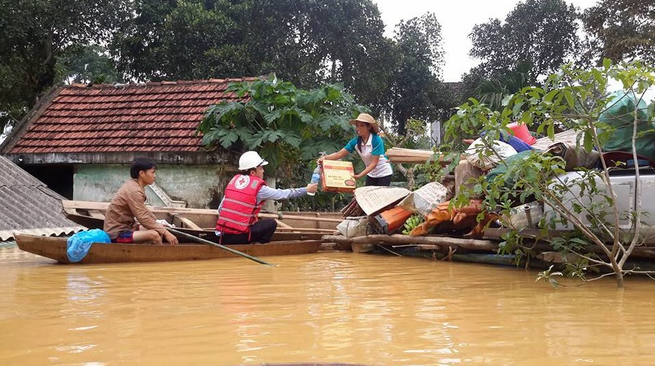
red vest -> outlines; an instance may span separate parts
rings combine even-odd
[[[224,197],[219,208],[216,230],[228,234],[239,234],[250,233],[250,225],[257,221],[257,217],[261,209],[263,203],[257,204],[257,194],[261,188],[266,184],[264,180],[252,175],[244,175],[238,174],[234,176],[226,187]]]

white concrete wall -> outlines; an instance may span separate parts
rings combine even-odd
[[[224,172],[221,165],[170,165],[158,164],[156,182],[173,200],[182,200],[187,202],[187,207],[198,208],[209,208],[212,201],[215,207],[223,196],[222,190],[234,172]],[[73,188],[73,199],[90,201],[107,202],[111,200],[114,194],[126,180],[130,178],[129,171],[130,165],[85,165],[76,165],[75,170]],[[146,190],[150,203],[154,205],[161,205],[161,201],[150,190]]]

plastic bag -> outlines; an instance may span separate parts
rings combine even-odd
[[[111,240],[108,234],[102,230],[98,229],[91,229],[91,230],[79,232],[68,238],[67,243],[67,257],[70,262],[75,263],[81,261],[87,254],[90,248],[93,243],[110,243]]]
[[[484,143],[481,138],[479,138],[470,144],[470,145],[465,152],[466,158],[469,163],[485,171],[486,171],[495,167],[500,163],[500,159],[506,159],[515,154],[518,152],[510,145],[498,140],[493,141],[493,149],[496,151],[497,155],[491,152],[492,151],[487,152]]]
[[[412,192],[397,205],[414,213],[417,213],[425,217],[441,203],[449,200],[452,198],[452,194],[448,188],[437,182],[431,182]]]
[[[652,116],[649,116],[648,107],[646,101],[632,93],[621,91],[613,92],[612,98],[609,102],[606,110],[599,115],[599,121],[607,124],[612,128],[611,135],[608,141],[601,141],[603,151],[621,151],[632,152],[632,139],[634,124],[637,123],[637,138],[634,145],[638,154],[655,161],[655,135],[652,130],[655,127],[651,121]],[[598,127],[598,134],[603,135],[603,129]]]
[[[366,236],[367,232],[368,218],[367,216],[362,216],[358,217],[349,217],[337,225],[337,229],[341,234],[347,238],[350,238],[358,236]]]

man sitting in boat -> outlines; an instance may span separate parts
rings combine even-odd
[[[150,242],[161,245],[164,239],[172,245],[178,245],[178,239],[161,224],[157,222],[153,213],[149,211],[145,204],[146,199],[145,186],[154,183],[156,176],[156,163],[152,158],[136,157],[130,169],[131,179],[125,182],[115,195],[106,210],[103,230],[107,233],[113,242],[124,243],[139,243]],[[139,230],[135,218],[144,229]]]
[[[220,243],[228,244],[269,243],[278,225],[275,219],[258,219],[258,215],[264,202],[269,199],[280,200],[297,198],[317,191],[318,187],[317,183],[310,183],[306,187],[297,189],[276,189],[268,187],[264,179],[264,166],[268,164],[256,151],[248,151],[241,155],[238,168],[242,173],[235,175],[226,187],[224,196],[218,208],[218,218],[216,226],[216,235],[220,237]]]

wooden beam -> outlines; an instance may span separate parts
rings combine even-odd
[[[342,236],[331,236],[327,235],[322,238],[326,241],[331,241],[339,243],[366,243],[370,244],[389,245],[416,244],[432,244],[446,249],[451,246],[456,246],[471,250],[497,251],[498,247],[498,242],[496,241],[475,239],[457,238],[442,236],[411,236],[397,234],[393,235],[374,235],[355,237],[349,239]]]
[[[283,229],[281,228],[288,229],[292,229],[292,227],[283,222],[278,219],[274,220],[277,222],[278,228]]]
[[[187,227],[191,229],[200,230],[202,230],[202,228],[196,224],[196,223],[189,219],[185,217],[178,214],[174,214],[170,215],[175,219],[176,218],[177,219]]]
[[[103,220],[105,219],[105,215],[103,213],[96,210],[89,210],[88,212],[89,216],[93,217],[94,218]]]
[[[273,218],[283,220],[286,218],[290,220],[302,220],[318,222],[326,222],[339,223],[343,221],[342,219],[321,217],[319,216],[297,215],[292,212],[285,212],[280,214],[270,213],[260,213],[258,217],[269,218]],[[182,214],[188,213],[208,215],[216,215],[217,211],[213,209],[183,208],[177,207],[158,207],[148,206],[148,209],[155,213]],[[82,209],[106,211],[109,205],[109,202],[78,201],[68,200],[62,200],[62,206],[66,209]]]
[[[264,213],[260,213],[258,217],[269,218],[273,218],[282,220],[286,219],[293,220],[302,220],[320,222],[327,222],[340,223],[344,220],[340,219],[336,219],[319,217],[305,216],[286,215],[282,214],[283,215]]]

